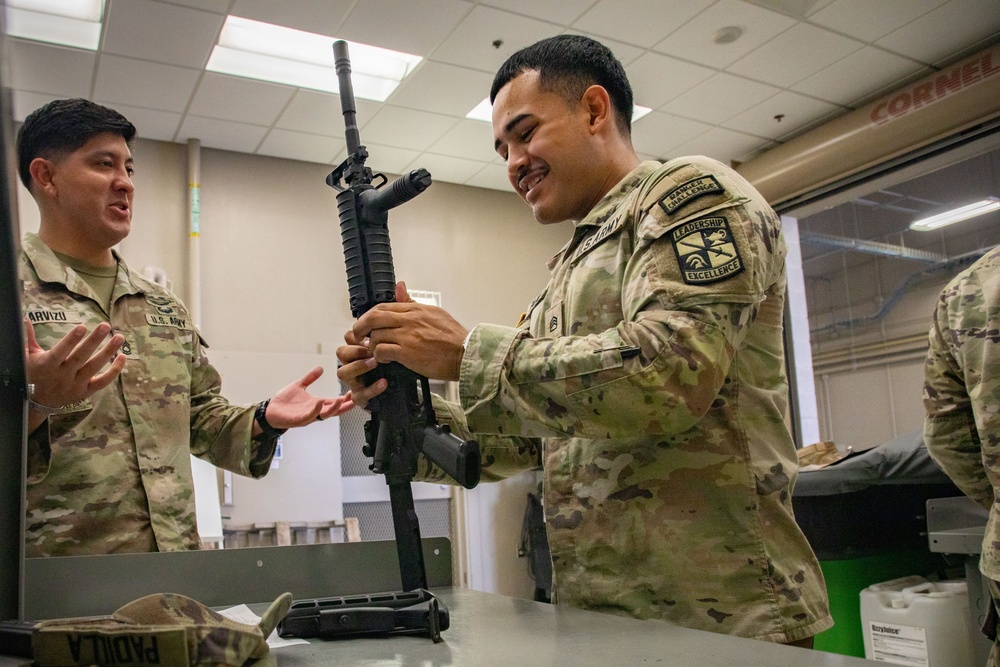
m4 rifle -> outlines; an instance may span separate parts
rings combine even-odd
[[[450,432],[449,426],[436,423],[428,379],[396,362],[381,364],[361,378],[369,385],[383,377],[389,382],[386,390],[366,405],[372,417],[365,425],[364,455],[372,458],[371,471],[386,476],[390,497],[403,592],[419,591],[419,595],[396,596],[392,594],[295,602],[281,628],[288,634],[310,632],[312,636],[374,634],[425,629],[438,641],[440,630],[448,628],[447,608],[428,592],[418,520],[415,512],[411,483],[417,472],[421,453],[465,488],[474,488],[480,480],[480,455],[477,441],[464,441]],[[335,188],[352,315],[357,318],[379,303],[395,302],[396,283],[387,226],[389,210],[410,200],[431,186],[431,175],[424,169],[413,170],[389,184],[386,177],[367,168],[368,149],[360,143],[347,42],[337,40],[333,45],[342,108],[346,129],[347,157],[326,179],[327,184]],[[413,604],[426,605],[427,613],[411,613]],[[372,606],[372,600],[391,599],[393,603]],[[336,615],[338,622],[321,617],[326,612]]]

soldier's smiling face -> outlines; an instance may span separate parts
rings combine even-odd
[[[519,196],[531,206],[535,219],[542,224],[583,219],[604,193],[595,193],[593,175],[599,163],[594,158],[589,110],[583,102],[571,103],[562,95],[542,88],[537,70],[527,70],[512,78],[495,96],[492,115],[496,150],[506,161],[509,181]]]

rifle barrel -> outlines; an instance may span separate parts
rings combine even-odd
[[[356,119],[356,108],[351,75],[351,67],[347,42],[343,40],[338,40],[333,43],[333,49],[335,60],[335,67],[338,78],[339,92],[345,123],[345,134],[348,150],[348,155],[353,155],[361,145],[359,131]]]

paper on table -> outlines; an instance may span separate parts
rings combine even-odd
[[[243,604],[217,612],[230,619],[242,623],[250,625],[258,625],[262,619],[251,611],[247,605]],[[277,635],[276,628],[267,639],[267,643],[270,648],[278,648],[282,647],[309,643],[308,641],[298,638],[282,638]]]

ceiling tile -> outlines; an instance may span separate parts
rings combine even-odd
[[[866,42],[872,42],[905,25],[948,1],[949,0],[880,0],[876,2],[869,0],[839,0],[820,10],[810,17],[811,22]]]
[[[684,144],[710,129],[710,125],[660,112],[654,111],[633,124],[632,134],[634,146],[638,152],[663,158],[669,156],[677,146]]]
[[[343,138],[345,133],[344,120],[339,96],[305,89],[298,89],[276,122],[274,127],[311,134]]]
[[[288,103],[295,91],[292,87],[213,73],[205,73],[191,102],[189,112],[199,116],[267,126],[272,125]],[[252,104],[234,104],[233,100],[252,100]]]
[[[795,24],[794,20],[781,14],[737,0],[721,0],[673,32],[664,40],[655,46],[654,50],[708,66],[724,68]],[[744,31],[739,38],[728,44],[715,44],[714,36],[718,29],[734,25]]]
[[[655,53],[647,53],[626,67],[627,74],[632,86],[636,104],[656,109],[697,85],[707,80],[714,74],[715,70],[680,60],[676,58]]]
[[[462,118],[469,108],[484,97],[498,67],[515,50],[556,34],[587,34],[608,45],[630,73],[638,103],[660,111],[635,123],[634,141],[639,155],[658,157],[693,151],[746,159],[820,122],[892,91],[995,41],[1000,29],[997,0],[587,0],[308,0],[291,2],[268,0],[109,0],[105,46],[115,52],[82,52],[10,38],[5,45],[16,118],[55,98],[83,96],[122,110],[138,127],[140,137],[184,142],[193,129],[206,146],[323,161],[337,165],[345,156],[343,115],[337,95],[205,73],[202,67],[225,13],[430,55],[387,104],[357,99],[357,119],[374,168],[399,173],[428,153],[440,175],[461,171],[462,160],[488,163],[466,179],[466,183],[508,191],[503,160],[493,154],[491,125]],[[730,45],[716,45],[711,37],[724,25],[740,25],[745,33]],[[438,167],[440,156],[459,159]],[[196,115],[185,124],[183,113],[189,110]],[[778,112],[786,115],[780,125],[772,118]]]
[[[11,88],[35,92],[48,93],[62,98],[79,97],[89,97],[91,84],[93,79],[96,53],[15,39],[6,39],[6,45],[11,64],[11,75],[8,84]]]
[[[424,112],[396,107],[385,107],[365,126],[365,143],[371,142],[382,145],[419,151],[423,151],[430,147],[433,143],[458,122],[456,119]]]
[[[462,184],[482,170],[488,164],[483,162],[454,157],[424,153],[412,164],[427,169],[430,173],[434,181],[455,183]]]
[[[483,0],[482,4],[489,5],[501,9],[533,18],[558,24],[567,25],[571,24],[586,11],[593,0],[582,2],[578,0]]]
[[[96,102],[113,108],[128,119],[137,128],[137,137],[141,139],[149,139],[169,142],[173,140],[183,116],[179,113],[161,111],[120,104],[116,104],[97,99]]]
[[[212,12],[220,14],[226,14],[228,10],[231,0],[168,0],[173,4],[181,5]]]
[[[862,43],[821,28],[801,23],[789,29],[727,68],[731,72],[782,87],[788,87],[829,66],[862,47]]]
[[[762,145],[765,141],[758,137],[719,127],[716,127],[673,150],[675,155],[704,155],[715,159],[728,165],[741,156]]]
[[[798,20],[806,19],[835,0],[746,0],[752,3],[786,15]]]
[[[198,70],[147,62],[111,55],[101,55],[93,97],[118,103],[167,111],[183,111],[187,105],[200,74]]]
[[[479,121],[467,120],[462,120],[445,134],[431,147],[430,151],[435,153],[455,156],[489,163],[498,157],[493,147],[494,138],[491,124]]]
[[[672,31],[673,27],[685,23],[711,4],[714,0],[602,0],[571,25],[574,28],[647,48],[659,42]]]
[[[720,72],[661,107],[661,110],[672,114],[700,120],[708,123],[717,124],[729,119],[779,93],[782,89],[723,72]]]
[[[173,65],[197,68],[203,67],[207,61],[224,20],[221,15],[149,0],[112,0],[104,28],[103,41],[103,50],[108,53]],[[164,39],[163,35],[170,35],[169,39]]]
[[[280,129],[272,129],[267,135],[257,150],[258,154],[323,164],[330,164],[337,153],[343,146],[345,142],[334,138]]]
[[[396,0],[366,0],[357,4],[341,28],[338,36],[344,38],[425,57],[454,29],[473,7],[472,3],[461,0],[407,0],[403,2]]]
[[[767,139],[779,139],[812,123],[817,119],[843,110],[841,107],[795,93],[785,91],[772,97],[750,110],[722,123],[724,127]]]
[[[340,96],[304,89],[298,89],[290,102],[284,110],[275,125],[280,128],[325,136],[344,138],[345,133],[345,124]],[[363,132],[365,125],[375,114],[382,104],[367,100],[355,98],[356,123]]]
[[[184,120],[177,134],[177,141],[185,144],[189,138],[198,138],[204,147],[226,150],[253,154],[269,129],[265,127],[187,115]]]
[[[236,16],[293,28],[304,31],[335,37],[339,37],[338,31],[351,8],[355,4],[355,0],[333,0],[298,2],[274,2],[274,0],[235,0],[229,14]]]
[[[430,53],[429,59],[486,71],[492,76],[509,56],[520,49],[559,32],[559,26],[484,6],[476,6],[440,45]],[[503,40],[499,48],[493,46],[494,40]]]
[[[855,102],[870,95],[871,91],[878,91],[906,77],[921,67],[919,63],[874,47],[865,47],[791,87],[795,91],[844,106],[850,106]]]
[[[442,63],[428,61],[424,63],[400,85],[386,102],[391,105],[439,113],[462,118],[484,98],[488,96],[493,77],[489,74],[479,71]]]
[[[612,51],[613,55],[626,67],[631,63],[647,53],[648,49],[621,42],[575,29],[568,29],[559,34],[582,35],[598,41]]]
[[[408,167],[420,156],[420,151],[374,144],[367,140],[363,142],[367,148],[370,156],[366,163],[376,173],[380,173],[400,175],[409,171]],[[334,163],[339,164],[346,158],[346,150],[335,158]],[[421,167],[418,163],[415,167]]]
[[[954,0],[878,40],[877,45],[924,63],[939,64],[950,55],[978,41],[993,37],[1000,33],[1000,3],[996,0]]]
[[[65,99],[60,95],[56,95],[15,90],[11,91],[14,121],[23,122],[28,115],[35,110],[48,103],[57,99]]]
[[[514,192],[507,177],[507,172],[505,166],[489,164],[482,169],[467,180],[464,184],[472,186],[493,189],[508,192]]]

